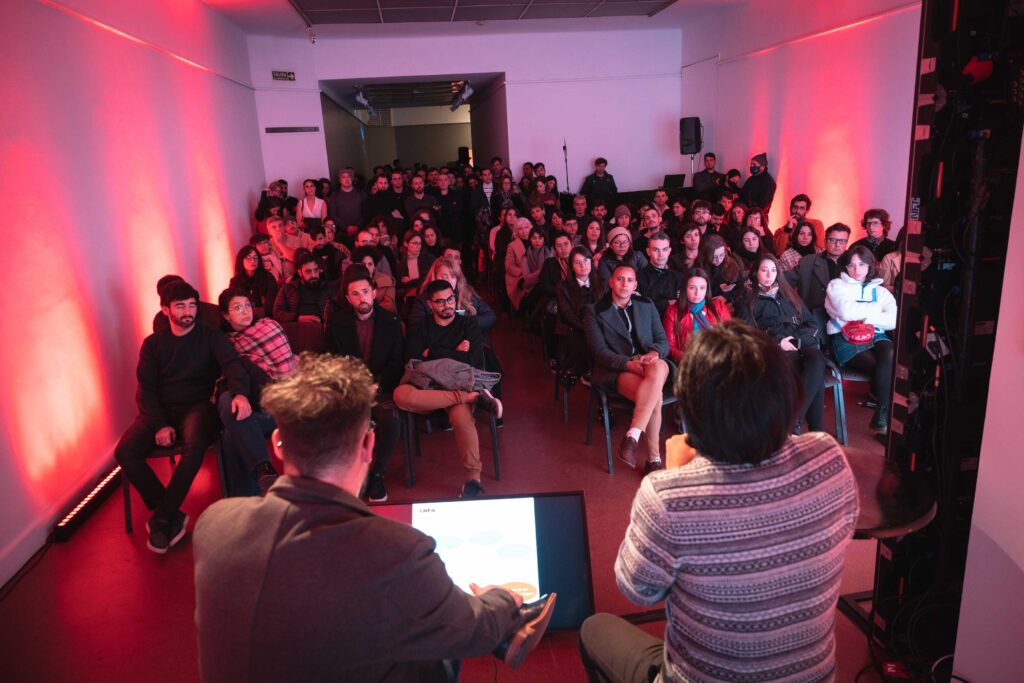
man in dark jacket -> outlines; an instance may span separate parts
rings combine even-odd
[[[402,332],[398,318],[375,302],[377,285],[364,266],[357,264],[347,269],[339,293],[344,293],[345,301],[336,306],[327,306],[330,313],[326,322],[326,342],[328,351],[336,354],[361,358],[370,370],[378,386],[378,399],[372,410],[377,436],[374,452],[374,462],[369,474],[367,492],[370,502],[383,502],[387,500],[384,476],[398,440],[400,425],[394,408],[387,404],[403,373]]]
[[[598,157],[594,163],[594,173],[586,177],[579,193],[587,198],[589,206],[593,207],[596,200],[602,199],[609,204],[614,204],[618,191],[613,176],[606,171],[608,161],[602,157]]]
[[[296,257],[296,273],[283,284],[278,293],[273,310],[273,318],[279,322],[321,322],[324,310],[333,290],[333,283],[323,276],[318,259],[309,251],[299,250]]]
[[[896,242],[888,237],[891,226],[891,220],[888,212],[884,209],[875,208],[865,211],[861,224],[867,235],[850,246],[865,246],[874,255],[877,265],[887,254],[897,251],[899,248]]]
[[[586,310],[584,322],[587,342],[594,359],[592,382],[608,391],[616,392],[635,403],[630,427],[619,448],[619,459],[632,468],[637,467],[636,453],[641,432],[647,436],[647,472],[663,467],[660,452],[661,409],[665,382],[671,374],[668,362],[669,344],[655,305],[649,299],[634,295],[637,287],[636,272],[632,266],[620,265],[612,273],[607,294],[593,306]]]
[[[339,173],[339,188],[328,198],[328,214],[341,228],[342,234],[346,234],[349,225],[362,226],[366,217],[363,212],[366,199],[362,191],[354,186],[354,169],[349,167],[342,169]]]
[[[804,256],[800,260],[796,268],[786,271],[785,276],[790,285],[794,287],[803,301],[819,323],[820,329],[820,339],[825,339],[823,312],[828,282],[839,276],[838,260],[847,249],[851,229],[842,223],[835,223],[826,230],[826,246],[825,251]]]
[[[456,297],[451,284],[443,280],[436,280],[427,284],[425,292],[432,315],[413,327],[408,334],[406,358],[427,361],[441,359],[454,359],[478,369],[484,369],[484,352],[481,333],[475,318],[456,314]],[[480,480],[482,469],[479,454],[479,438],[473,416],[474,405],[501,418],[503,413],[502,403],[488,391],[458,391],[446,389],[421,389],[411,384],[400,384],[393,393],[395,405],[408,412],[426,414],[439,410],[445,410],[453,427],[458,453],[467,476],[460,497],[478,497],[484,493]]]
[[[683,276],[682,272],[669,268],[669,260],[672,250],[669,236],[664,231],[658,231],[648,238],[647,252],[649,264],[640,270],[637,276],[639,293],[654,302],[660,320],[664,315],[665,311],[671,302],[677,300],[683,287]]]
[[[704,168],[705,169],[694,174],[692,184],[694,191],[704,198],[710,198],[710,193],[722,184],[724,180],[724,175],[715,170],[717,161],[716,156],[713,152],[706,152],[703,158]]]
[[[776,189],[776,183],[773,177],[767,170],[768,159],[767,154],[763,152],[752,157],[749,166],[750,176],[742,187],[739,200],[749,207],[759,207],[767,214],[770,210]]]
[[[149,535],[146,547],[160,555],[179,542],[186,532],[188,517],[180,508],[201,465],[206,450],[215,438],[218,428],[217,411],[211,400],[215,383],[222,374],[227,379],[227,391],[231,396],[230,410],[241,421],[252,411],[248,398],[250,384],[235,350],[221,331],[197,321],[198,292],[181,279],[165,284],[160,293],[161,309],[169,322],[168,328],[155,332],[144,340],[139,357],[137,402],[139,414],[122,436],[114,452],[116,460],[153,515],[147,524]],[[146,460],[147,455],[155,446],[167,447],[179,444],[181,458],[165,488]]]
[[[447,173],[439,173],[437,180],[438,185],[435,194],[437,204],[440,208],[439,225],[442,236],[454,244],[459,245],[463,239],[463,225],[464,211],[462,194],[450,187],[450,178]]]
[[[262,402],[278,424],[271,442],[284,463],[285,473],[263,498],[235,498],[218,501],[206,510],[197,525],[195,547],[196,624],[198,633],[200,678],[209,683],[236,681],[449,681],[444,660],[483,656],[508,640],[505,662],[518,663],[541,640],[551,612],[520,609],[521,598],[504,588],[470,586],[473,596],[453,584],[431,538],[409,525],[378,517],[356,497],[373,460],[375,433],[370,419],[375,380],[360,360],[327,355],[308,358],[294,375],[268,386]]]

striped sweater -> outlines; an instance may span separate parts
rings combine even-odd
[[[833,681],[835,677],[834,616],[846,547],[852,535],[859,508],[855,479],[843,453],[830,435],[814,433],[790,438],[779,452],[757,466],[720,464],[699,456],[681,468],[657,472],[644,479],[634,501],[630,523],[614,567],[621,591],[637,604],[651,605],[667,597],[666,655],[661,672],[662,681],[699,682]]]

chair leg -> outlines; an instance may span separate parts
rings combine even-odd
[[[567,385],[563,385],[562,390],[562,401],[563,423],[569,423],[569,388]]]
[[[554,386],[554,398],[553,400],[557,402],[559,400],[561,385],[561,371],[560,364],[558,364],[555,369]]]
[[[592,443],[593,424],[595,419],[595,391],[591,390],[589,393],[589,397],[587,413],[587,424],[585,444],[590,446]]]
[[[225,469],[223,443],[223,433],[218,438],[214,446],[222,497],[227,498],[229,494],[228,484]]]
[[[839,441],[843,446],[848,445],[848,435],[845,405],[845,391],[841,380],[833,387],[834,395],[834,407],[836,411],[837,427],[837,436]]]
[[[120,475],[122,480],[123,500],[125,520],[125,533],[129,534],[133,533],[133,528],[131,506],[130,500],[131,496],[130,491],[130,484],[123,468]]]
[[[601,401],[602,415],[606,447],[607,461],[607,470],[609,474],[613,474],[613,466],[612,449],[608,403],[606,397],[602,394]]]
[[[412,455],[412,447],[410,441],[410,428],[408,418],[408,414],[399,411],[399,422],[405,460],[406,470],[406,477],[405,479],[406,487],[411,487],[415,484],[414,465]]]
[[[497,428],[497,424],[495,416],[492,413],[489,420],[491,437],[493,461],[496,481],[501,479],[500,462],[500,455]]]

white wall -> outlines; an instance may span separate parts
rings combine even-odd
[[[139,346],[158,307],[154,284],[161,275],[176,271],[194,283],[205,297],[215,296],[228,283],[236,247],[250,232],[250,213],[261,178],[253,94],[249,86],[244,34],[196,0],[155,0],[144,3],[80,0],[67,3],[80,17],[32,0],[5,2],[0,33],[0,89],[4,94],[3,132],[0,136],[0,173],[17,219],[5,233],[0,261],[0,379],[3,385],[0,414],[0,584],[6,582],[43,543],[55,516],[111,462],[114,442],[135,414],[135,368]],[[213,70],[208,72],[104,29],[87,17]]]
[[[680,31],[656,20],[628,20],[527,23],[495,22],[480,26],[466,22],[404,26],[324,27],[315,46],[305,41],[251,36],[250,52],[261,127],[271,119],[299,121],[308,117],[300,91],[319,80],[419,76],[426,78],[459,73],[505,73],[508,132],[508,160],[515,169],[525,161],[542,161],[564,182],[563,137],[569,146],[571,189],[578,189],[597,155],[607,157],[621,190],[650,188],[659,184],[664,174],[682,170],[677,141],[680,95]],[[265,137],[265,168],[295,169],[317,165],[314,136],[286,149]],[[271,69],[297,70],[297,82],[287,92],[297,97],[272,97],[262,89]],[[312,55],[315,78],[306,77],[309,63],[302,55]]]
[[[791,196],[804,191],[813,198],[812,215],[829,224],[838,220],[855,228],[855,238],[860,236],[859,220],[863,211],[874,206],[889,210],[896,231],[904,220],[920,11],[919,4],[896,0],[865,0],[822,3],[811,0],[765,0],[754,3],[733,4],[710,12],[683,26],[683,114],[705,117],[706,150],[716,152],[720,169],[739,168],[746,179],[750,156],[767,151],[770,170],[779,184],[770,219],[775,226],[784,220]]]
[[[1021,304],[1021,293],[1024,289],[1024,152],[1023,148],[1018,172],[1005,271],[973,513],[953,671],[966,679],[979,682],[1019,680],[1024,669],[1024,649],[1020,646],[1024,630],[1024,535],[1020,529],[1020,520],[1024,519],[1024,499],[1021,495],[1021,486],[1024,481],[1024,460],[1020,456],[1020,382],[1024,374],[1024,317]]]
[[[473,163],[477,166],[487,165],[492,157],[499,156],[508,163],[509,153],[508,119],[507,100],[503,78],[484,93],[478,94],[472,103],[471,114],[471,130]]]

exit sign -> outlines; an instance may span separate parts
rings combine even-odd
[[[295,73],[288,71],[272,71],[272,76],[273,80],[278,81],[295,81]]]

